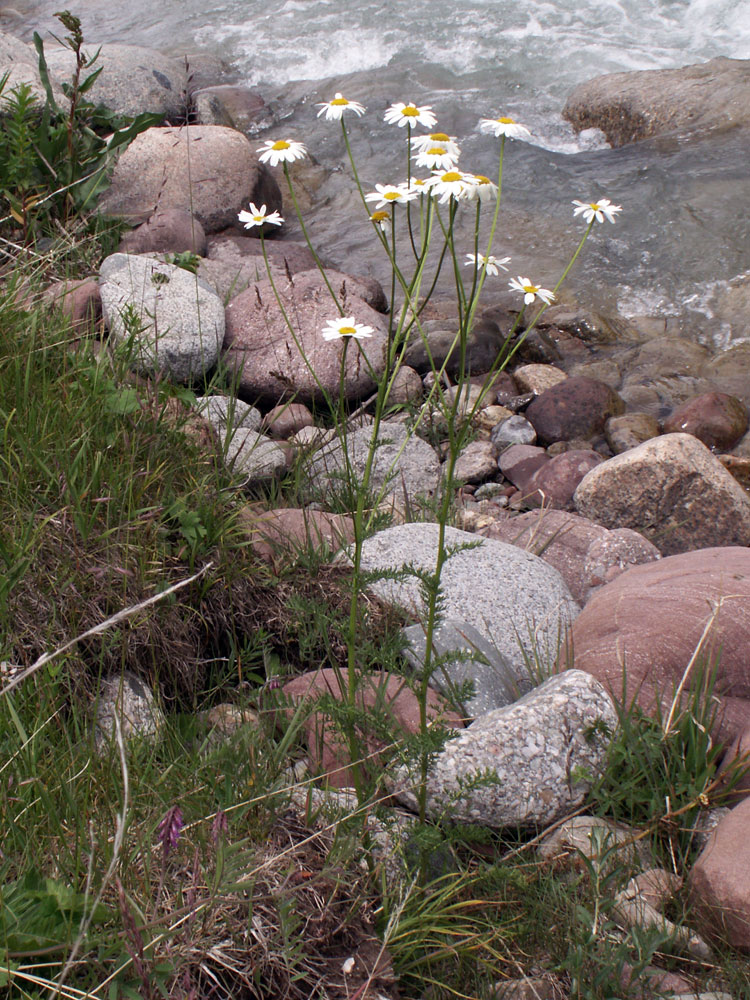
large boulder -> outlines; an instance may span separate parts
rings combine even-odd
[[[3,99],[9,97],[11,92],[22,84],[26,84],[35,98],[42,104],[46,101],[46,93],[41,81],[38,56],[34,46],[23,42],[11,34],[0,32],[0,79],[7,75],[7,79],[0,100],[0,110],[2,109]],[[56,80],[51,81],[56,98],[60,101],[64,100],[64,96]]]
[[[171,127],[151,128],[137,136],[120,157],[111,176],[110,186],[98,204],[102,214],[123,217],[133,224],[144,222],[159,210],[178,209],[193,213],[208,234],[232,225],[239,230],[238,213],[252,202],[258,205],[265,204],[269,212],[282,209],[281,194],[277,183],[267,168],[259,162],[247,138],[234,130],[218,126],[191,125],[179,128]]]
[[[716,826],[706,846],[699,856],[689,875],[688,883],[691,904],[700,924],[700,929],[708,936],[746,952],[750,952],[750,840],[747,835],[750,824],[750,799],[746,799],[733,808]]]
[[[750,499],[737,481],[698,439],[689,434],[673,433],[649,440],[596,466],[580,482],[574,495],[575,508],[580,514],[611,528],[627,527],[638,531],[655,543],[663,554],[672,554],[709,546],[750,545]]]
[[[536,827],[551,824],[582,804],[590,788],[591,778],[602,770],[611,733],[617,728],[617,716],[611,698],[595,679],[575,669],[552,677],[512,705],[489,712],[473,722],[466,730],[446,742],[431,764],[427,777],[427,813],[435,821],[451,820],[500,828]],[[397,800],[415,810],[418,803],[418,775],[405,767],[398,770],[391,781]]]
[[[445,545],[454,550],[443,566],[441,577],[441,612],[443,617],[465,622],[493,643],[514,672],[520,694],[537,681],[536,671],[543,671],[552,664],[578,608],[559,573],[541,559],[516,547],[446,526]],[[439,525],[421,522],[398,525],[377,533],[364,541],[362,549],[362,571],[398,572],[410,567],[420,572],[433,573],[436,565]],[[419,619],[424,619],[425,609],[421,582],[417,576],[409,574],[402,579],[375,579],[368,586],[381,600],[403,607]]]
[[[578,131],[594,127],[603,130],[611,146],[615,147],[667,132],[724,128],[740,125],[750,126],[750,60],[738,60],[720,57],[701,64],[681,68],[617,73],[599,76],[575,88],[564,106],[563,115]]]
[[[184,66],[181,62],[148,47],[117,43],[105,43],[97,47],[100,55],[94,67],[102,70],[85,96],[93,104],[103,106],[116,115],[134,117],[145,112],[154,113],[173,122],[187,119],[188,107],[186,92],[187,78]],[[51,73],[63,82],[71,83],[76,66],[75,53],[68,47],[48,45],[45,50],[46,60]]]
[[[617,699],[634,700],[648,713],[658,704],[665,716],[689,663],[698,649],[697,663],[684,688],[687,692],[698,677],[701,664],[715,665],[716,674],[713,692],[717,709],[715,735],[727,744],[746,728],[750,712],[750,677],[747,666],[750,643],[750,549],[737,547],[702,549],[631,568],[593,595],[573,625],[570,635],[572,655],[566,662],[597,677]]]
[[[226,310],[225,362],[237,375],[239,388],[244,393],[275,404],[283,397],[294,395],[297,402],[321,401],[325,398],[338,399],[342,386],[345,398],[358,398],[373,391],[376,379],[384,372],[388,332],[388,321],[359,295],[356,278],[333,274],[333,287],[347,312],[359,323],[373,327],[372,337],[362,340],[341,339],[326,342],[321,333],[328,321],[338,317],[338,310],[323,279],[317,270],[302,273],[289,280],[273,282],[269,279],[260,281],[232,299]],[[345,367],[342,378],[342,357],[345,351]]]
[[[104,260],[100,269],[100,288],[104,318],[114,343],[130,345],[132,367],[146,377],[159,372],[176,382],[189,383],[199,379],[216,364],[224,335],[224,308],[215,292],[189,271],[151,258],[124,254],[114,254]]]

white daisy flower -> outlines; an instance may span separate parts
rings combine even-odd
[[[498,185],[483,175],[466,175],[470,181],[470,187],[467,191],[466,197],[471,200],[478,198],[480,202],[496,200],[498,192]]]
[[[458,159],[460,155],[460,149],[456,141],[456,138],[440,132],[413,136],[411,140],[413,149],[418,152],[422,152],[427,148],[434,145],[439,145],[444,147],[453,155],[454,159]]]
[[[608,199],[604,198],[596,202],[586,203],[576,200],[572,202],[576,207],[574,211],[574,217],[582,214],[585,221],[590,224],[595,219],[598,223],[603,223],[605,219],[611,223],[616,223],[615,215],[622,210],[621,206],[613,205]]]
[[[326,326],[322,331],[323,338],[328,341],[346,338],[359,339],[372,337],[374,331],[372,327],[356,323],[354,317],[341,317],[334,320],[328,320]]]
[[[434,173],[432,178],[427,182],[430,187],[430,194],[439,197],[441,204],[445,204],[452,197],[458,199],[465,198],[471,185],[470,176],[454,168]]]
[[[423,179],[412,176],[409,183],[409,190],[416,195],[423,195],[429,193],[430,183],[431,179]]]
[[[259,209],[255,204],[251,202],[248,211],[243,210],[238,213],[238,220],[243,223],[246,229],[250,229],[256,226],[262,226],[267,223],[274,225],[281,225],[284,220],[277,211],[266,214],[266,206],[264,203]]]
[[[380,229],[385,230],[387,227],[391,219],[391,215],[389,211],[381,209],[372,213],[369,217],[371,222],[375,225],[379,226]]]
[[[512,117],[501,117],[494,119],[482,119],[479,124],[481,132],[492,134],[496,137],[506,136],[510,138],[517,138],[522,139],[531,136],[530,131],[524,126],[518,123]]]
[[[387,185],[375,184],[376,190],[366,195],[364,199],[368,202],[378,202],[375,206],[376,210],[392,204],[404,204],[416,197],[416,193],[408,188],[404,185]]]
[[[515,291],[521,291],[524,295],[524,304],[529,305],[537,298],[549,305],[555,296],[551,291],[532,284],[528,278],[520,276],[516,279],[512,279],[509,283],[510,288]]]
[[[452,168],[455,164],[458,156],[453,154],[446,146],[436,145],[432,145],[424,149],[412,157],[415,161],[417,167],[423,167],[430,170],[447,170]]]
[[[508,269],[505,265],[510,262],[511,257],[497,258],[493,255],[487,255],[467,253],[466,255],[467,259],[464,266],[474,265],[475,269],[479,270],[486,265],[486,275],[495,276],[499,274],[499,270],[507,271]]]
[[[359,116],[363,115],[366,109],[362,104],[354,101],[350,101],[339,92],[337,92],[331,101],[318,104],[321,110],[317,113],[317,118],[325,114],[326,120],[341,120],[346,111],[352,111],[355,115]]]
[[[400,127],[418,124],[430,129],[437,123],[437,119],[430,106],[418,107],[412,102],[407,104],[396,103],[389,107],[384,116],[384,122],[391,124],[395,124]]]
[[[281,162],[293,162],[298,159],[304,158],[307,154],[306,146],[302,143],[294,140],[279,140],[275,142],[268,140],[257,151],[260,161],[264,163],[268,162],[272,167]]]

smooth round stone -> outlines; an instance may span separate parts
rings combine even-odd
[[[490,439],[497,449],[502,452],[507,447],[518,444],[529,445],[535,445],[537,438],[535,429],[525,417],[519,414],[515,414],[495,425],[491,432]]]
[[[588,440],[602,432],[608,418],[623,413],[625,404],[615,391],[602,382],[578,376],[569,378],[549,389],[533,400],[526,411],[526,417],[535,429],[540,443],[547,445],[560,440],[583,439]]]
[[[748,428],[748,411],[741,401],[734,396],[718,392],[711,392],[694,397],[676,408],[664,422],[664,433],[681,432],[692,434],[713,450],[723,451],[730,450],[744,435]]]
[[[651,414],[640,412],[632,412],[610,418],[605,425],[605,437],[613,453],[620,454],[660,434],[659,422]]]
[[[514,370],[514,378],[521,392],[531,392],[538,395],[555,385],[565,380],[568,376],[559,368],[550,364],[528,364]]]

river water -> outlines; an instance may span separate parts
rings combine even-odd
[[[750,280],[750,140],[737,130],[701,138],[654,139],[612,151],[597,131],[575,135],[559,114],[573,86],[604,72],[674,67],[722,56],[745,58],[750,54],[750,5],[744,0],[476,0],[416,0],[382,3],[335,0],[222,0],[207,9],[205,0],[131,0],[126,5],[80,0],[74,7],[91,42],[119,41],[153,46],[177,55],[198,49],[218,54],[230,61],[234,77],[259,89],[272,108],[277,122],[263,137],[302,139],[326,171],[314,194],[310,228],[316,242],[349,270],[384,277],[385,267],[373,247],[371,230],[353,191],[338,124],[317,120],[315,102],[331,99],[336,89],[368,106],[368,115],[351,123],[352,143],[364,183],[399,181],[404,173],[403,130],[383,124],[383,111],[394,100],[433,105],[441,130],[460,137],[463,168],[489,175],[496,173],[498,141],[477,131],[478,118],[509,114],[532,129],[532,141],[507,143],[501,220],[496,251],[513,256],[512,271],[551,288],[582,231],[572,216],[571,200],[607,197],[624,207],[616,225],[598,227],[569,280],[570,293],[585,304],[596,304],[626,317],[665,316],[680,330],[718,349],[750,336],[750,330],[715,309],[729,289]],[[30,37],[33,25],[43,32],[55,29],[60,0],[14,0],[14,12],[0,13],[0,28]]]

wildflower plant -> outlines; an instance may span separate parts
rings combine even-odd
[[[355,122],[365,114],[365,106],[338,93],[329,101],[319,103],[317,115],[339,125],[361,204],[390,267],[390,297],[383,374],[376,377],[368,352],[373,331],[339,302],[328,284],[338,316],[331,316],[319,334],[333,346],[339,341],[341,368],[338,399],[327,398],[331,411],[337,415],[337,430],[343,447],[355,535],[349,552],[353,567],[346,670],[339,680],[349,713],[343,727],[353,762],[362,757],[356,734],[357,649],[360,636],[363,541],[373,526],[378,503],[388,486],[373,498],[372,481],[376,452],[394,384],[410,343],[421,340],[431,360],[430,345],[420,319],[444,268],[453,274],[458,317],[457,328],[448,357],[457,357],[455,377],[459,387],[468,376],[468,346],[485,280],[508,270],[511,259],[493,252],[502,200],[502,183],[506,140],[529,140],[532,132],[511,117],[481,119],[478,130],[499,140],[497,180],[458,167],[461,150],[456,137],[436,130],[437,117],[431,106],[418,106],[413,102],[396,102],[385,111],[384,122],[406,130],[405,180],[390,179],[367,185],[361,178],[350,139],[348,122]],[[509,282],[510,289],[519,295],[518,315],[487,376],[478,402],[467,408],[465,393],[446,394],[443,387],[447,360],[440,364],[432,360],[432,387],[411,428],[411,434],[436,410],[447,428],[447,453],[436,517],[440,527],[435,570],[419,574],[424,603],[426,656],[417,691],[420,707],[420,729],[425,748],[418,756],[417,796],[422,824],[426,814],[426,776],[433,747],[427,747],[427,695],[432,674],[439,664],[432,663],[433,636],[442,612],[440,580],[444,564],[456,552],[445,544],[445,532],[457,483],[455,475],[456,462],[471,433],[471,421],[497,372],[514,353],[555,297],[596,222],[614,221],[621,208],[602,198],[595,202],[575,201],[575,217],[581,216],[588,225],[560,279],[551,290],[520,275]],[[356,476],[346,448],[349,419],[345,404],[346,351],[355,349],[377,383],[377,394],[365,404],[372,409],[372,437],[364,469]],[[304,223],[289,172],[289,164],[307,154],[303,143],[292,140],[268,140],[258,151],[262,161],[282,168],[302,231],[323,276],[329,283]],[[252,205],[239,217],[249,227],[262,224],[277,221]],[[473,237],[468,246],[459,238],[458,215],[473,212]],[[291,335],[314,377],[315,372],[279,299]],[[360,802],[368,795],[356,762],[352,770]],[[525,322],[525,310],[537,302],[542,306],[531,322]],[[429,274],[428,263],[437,259]],[[414,169],[428,173],[417,177]]]

